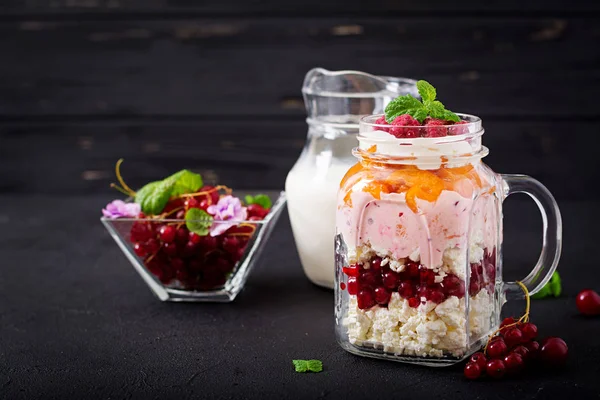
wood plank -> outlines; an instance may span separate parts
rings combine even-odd
[[[300,0],[281,2],[268,2],[257,0],[224,0],[218,1],[172,0],[9,0],[0,4],[0,12],[16,15],[28,14],[101,13],[121,14],[126,13],[159,13],[163,15],[171,13],[187,13],[234,15],[319,15],[326,14],[343,15],[356,14],[361,16],[370,15],[385,15],[410,12],[417,13],[453,15],[467,13],[471,14],[485,12],[495,13],[501,12],[524,13],[528,12],[543,13],[566,13],[600,11],[599,2],[588,0],[531,0],[525,1],[513,0],[493,1],[463,0],[459,2],[450,2],[443,0],[412,1],[376,0],[371,1],[359,0],[348,0],[341,5],[339,1],[331,0]]]
[[[600,82],[600,47],[591,45],[598,40],[600,18],[539,19],[535,18],[343,18],[310,20],[290,18],[244,18],[171,20],[22,22],[0,24],[0,54],[4,54],[0,67],[0,119],[8,117],[106,115],[226,116],[275,115],[304,116],[300,90],[304,75],[311,67],[320,66],[331,69],[357,69],[385,75],[399,75],[428,79],[436,85],[443,100],[450,109],[489,116],[597,117],[596,95]]]
[[[118,158],[124,157],[123,174],[134,188],[148,181],[158,179],[184,167],[201,172],[208,181],[216,181],[240,189],[260,188],[271,189],[282,189],[287,173],[301,152],[306,132],[306,125],[302,120],[282,121],[269,121],[139,122],[127,122],[33,125],[19,124],[0,126],[0,193],[90,194],[110,192],[109,183],[114,180],[114,164]],[[592,122],[584,122],[574,126],[572,122],[526,121],[508,121],[486,120],[484,142],[492,151],[486,161],[497,172],[529,174],[544,182],[559,199],[577,199],[592,198],[598,190],[594,183],[600,164],[595,147],[583,145],[593,141],[597,135],[597,125]]]

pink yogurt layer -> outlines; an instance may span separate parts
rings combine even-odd
[[[345,205],[342,198],[338,199],[342,207],[337,210],[338,231],[342,234],[347,246],[352,249],[368,243],[375,251],[382,253],[391,253],[394,258],[407,258],[419,248],[421,264],[429,268],[441,267],[444,250],[457,247],[465,250],[469,244],[469,233],[479,232],[479,239],[489,251],[497,246],[497,216],[499,212],[493,195],[486,194],[476,199],[467,198],[454,191],[444,190],[435,202],[417,199],[419,214],[415,214],[405,203],[405,194],[381,194],[381,199],[376,199],[368,192],[356,191],[351,194],[351,207]]]

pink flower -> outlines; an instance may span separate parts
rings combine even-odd
[[[123,217],[137,217],[141,211],[140,205],[136,203],[126,203],[120,200],[115,200],[108,204],[105,209],[101,209],[104,216],[111,219],[115,219]]]
[[[242,206],[240,199],[229,195],[228,195],[221,198],[218,203],[207,208],[207,212],[214,217],[214,221],[210,229],[210,236],[217,236],[223,233],[232,226],[236,225],[241,221],[245,220],[247,216],[246,208]],[[234,221],[232,222],[221,222],[223,221]]]

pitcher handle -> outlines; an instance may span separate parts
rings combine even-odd
[[[560,211],[554,198],[547,188],[538,181],[529,176],[523,175],[501,174],[504,185],[504,194],[503,201],[512,194],[519,193],[524,193],[530,196],[538,206],[542,216],[543,226],[543,243],[540,257],[532,270],[524,279],[520,280],[528,290],[530,295],[537,293],[549,281],[557,266],[560,258],[562,241],[562,223]],[[504,282],[504,292],[506,300],[516,300],[524,298],[524,292],[516,282]]]

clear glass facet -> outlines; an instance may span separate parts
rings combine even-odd
[[[200,241],[195,248],[186,252],[184,243],[172,242],[179,248],[179,253],[172,257],[164,254],[163,248],[153,256],[149,254],[141,257],[136,254],[131,236],[132,229],[135,224],[143,224],[156,232],[161,225],[168,225],[179,227],[185,225],[185,220],[171,219],[147,219],[127,218],[111,219],[103,217],[101,220],[119,247],[148,286],[161,301],[212,302],[232,302],[243,288],[249,273],[256,263],[286,202],[285,193],[280,192],[268,215],[262,220],[214,222],[232,224],[228,230],[217,238],[216,247],[207,248],[204,241]],[[223,247],[224,237],[236,237],[237,247],[229,249]],[[182,267],[172,262],[173,258],[182,259]],[[158,255],[164,258],[158,262]]]

